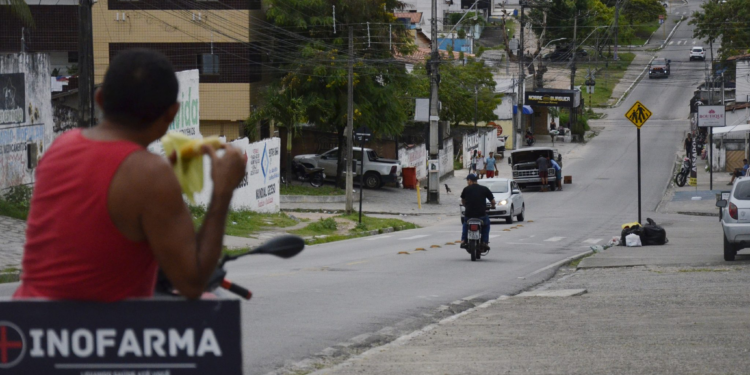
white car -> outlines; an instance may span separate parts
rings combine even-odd
[[[720,208],[720,219],[724,235],[724,245],[723,249],[725,261],[734,261],[736,253],[741,249],[750,247],[750,178],[739,178],[734,184],[731,191],[728,194],[728,199],[722,199],[717,201],[716,206]],[[722,198],[726,198],[727,193],[722,193]]]
[[[706,51],[703,47],[697,46],[699,47],[692,47],[689,57],[690,61],[694,60],[695,59],[705,60]]]
[[[491,209],[491,203],[487,201],[487,212],[490,220],[495,219],[504,218],[508,224],[512,223],[515,216],[519,222],[525,221],[525,204],[522,193],[516,182],[510,179],[504,178],[490,178],[488,179],[479,179],[478,183],[489,188],[495,199],[496,205],[495,209]],[[460,207],[461,213],[461,221],[464,222],[465,218],[465,208],[462,204]]]

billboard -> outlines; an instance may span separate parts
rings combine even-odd
[[[698,127],[723,127],[726,125],[725,106],[698,106]]]

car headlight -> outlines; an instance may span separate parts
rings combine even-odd
[[[507,204],[507,200],[502,200],[500,203],[500,205],[505,205]]]

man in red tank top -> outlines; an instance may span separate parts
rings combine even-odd
[[[203,150],[211,159],[213,186],[212,198],[203,224],[197,234],[176,176],[169,162],[163,157],[149,152],[146,147],[164,135],[178,111],[178,83],[172,66],[162,54],[146,50],[131,50],[118,55],[111,63],[95,99],[104,114],[104,122],[90,129],[77,129],[60,136],[43,156],[36,171],[36,181],[27,228],[21,284],[13,297],[105,301],[152,296],[158,266],[181,294],[191,299],[200,297],[221,253],[226,217],[233,192],[243,178],[246,164],[239,150],[229,146],[220,158],[210,147]]]

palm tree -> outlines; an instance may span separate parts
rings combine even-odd
[[[29,7],[24,0],[0,0],[0,13],[4,12],[6,8],[10,13],[20,20],[26,25],[30,27],[34,27],[35,26],[33,18]]]

